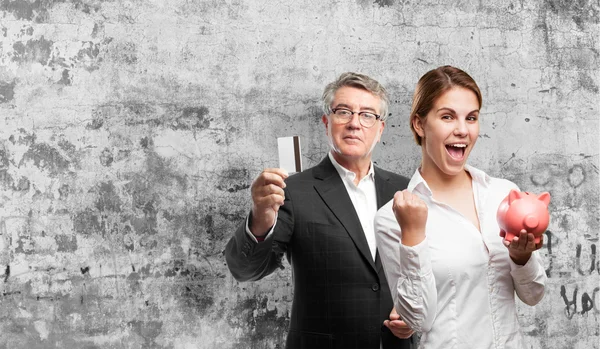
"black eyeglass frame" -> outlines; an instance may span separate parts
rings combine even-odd
[[[349,118],[347,119],[337,119],[340,120],[344,120],[346,121],[339,124],[346,124],[350,122],[351,121],[354,114],[358,114],[359,118],[359,121],[362,126],[365,127],[369,128],[375,125],[376,121],[381,119],[381,115],[380,115],[370,112],[362,111],[364,112],[355,112],[343,107],[338,107],[340,108],[335,108],[331,109],[331,113],[339,117],[341,115],[339,115],[335,113],[339,110],[343,110],[348,112],[351,113]],[[365,125],[363,122],[363,115],[365,114],[370,114],[375,116],[375,121],[370,125]]]

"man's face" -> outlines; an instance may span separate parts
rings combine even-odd
[[[356,164],[366,160],[370,162],[372,150],[379,141],[384,128],[385,123],[378,120],[372,127],[365,127],[361,125],[359,114],[354,114],[349,122],[345,124],[336,123],[333,115],[323,115],[322,120],[326,128],[326,131],[334,157],[341,164],[347,167],[351,164]],[[381,109],[381,99],[369,92],[358,88],[345,86],[338,89],[335,94],[331,107],[333,109],[340,108],[344,108],[356,113],[361,112],[368,112],[380,115]]]

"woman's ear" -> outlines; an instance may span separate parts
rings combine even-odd
[[[419,137],[424,138],[424,121],[418,114],[413,118],[412,123],[413,127],[415,131],[418,135]]]

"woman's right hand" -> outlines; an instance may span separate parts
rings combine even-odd
[[[397,221],[400,226],[402,235],[401,240],[402,244],[406,246],[415,246],[424,240],[428,212],[428,208],[425,202],[416,195],[406,190],[396,192],[394,196],[392,208]]]

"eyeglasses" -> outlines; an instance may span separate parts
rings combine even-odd
[[[364,127],[372,127],[382,116],[369,112],[354,112],[345,108],[333,108],[332,111],[333,117],[333,121],[337,124],[345,124],[349,123],[352,119],[354,114],[358,114],[360,123]]]

